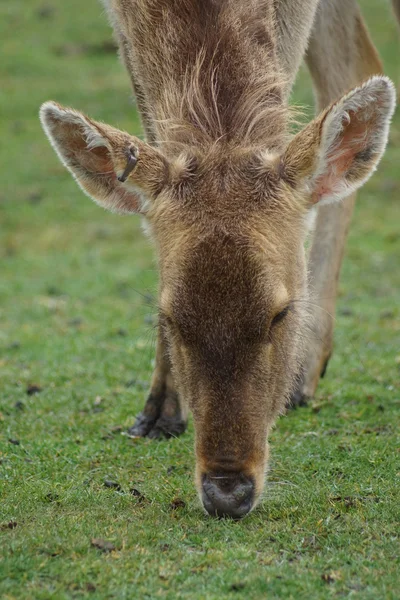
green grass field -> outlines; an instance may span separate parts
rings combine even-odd
[[[175,441],[130,440],[122,435],[144,403],[153,364],[155,308],[150,301],[158,286],[152,250],[141,231],[139,218],[109,215],[87,199],[58,161],[41,130],[37,115],[40,103],[52,98],[137,134],[141,130],[132,104],[128,78],[110,44],[111,32],[97,0],[75,1],[16,0],[0,3],[0,159],[2,178],[0,197],[0,598],[5,599],[135,598],[142,599],[300,599],[351,598],[371,600],[400,599],[399,577],[400,465],[399,441],[400,387],[400,114],[394,120],[389,148],[376,175],[360,192],[342,275],[336,324],[335,353],[313,403],[280,419],[273,434],[271,472],[262,504],[244,522],[218,521],[203,515],[193,486],[193,429]],[[362,6],[388,74],[397,80],[400,48],[396,26],[385,0],[362,0]],[[308,77],[302,72],[295,99],[311,107],[312,93]],[[111,543],[100,549],[95,537]]]

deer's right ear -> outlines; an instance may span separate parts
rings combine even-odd
[[[169,163],[159,151],[140,140],[105,124],[94,121],[81,113],[52,102],[47,102],[41,106],[40,117],[43,128],[61,161],[69,170],[85,193],[106,209],[117,212],[128,213],[136,212],[145,213],[148,205],[158,195],[169,178]]]

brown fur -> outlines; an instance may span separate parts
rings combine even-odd
[[[188,407],[193,411],[196,439],[196,473],[199,492],[204,474],[241,473],[255,482],[254,506],[261,493],[268,456],[267,436],[278,414],[282,413],[296,385],[302,395],[312,389],[330,350],[331,330],[317,317],[313,328],[322,340],[320,348],[309,336],[310,309],[304,243],[307,231],[307,215],[312,205],[343,197],[361,185],[376,166],[383,151],[393,104],[393,91],[389,80],[376,77],[332,104],[289,142],[290,112],[286,100],[310,35],[308,58],[321,107],[381,67],[355,3],[346,0],[295,0],[239,2],[232,0],[106,0],[124,61],[131,77],[149,144],[52,102],[42,106],[42,122],[58,154],[84,190],[106,208],[144,214],[156,246],[160,272],[160,325],[155,372],[147,404],[130,433],[137,436],[179,435],[186,426]],[[328,277],[337,278],[346,219],[332,220],[342,244],[332,246],[332,236],[315,240],[309,263],[319,282],[322,278],[318,265],[330,260]],[[344,21],[342,46],[331,36],[329,22]],[[125,181],[118,180],[133,155],[137,164]],[[320,208],[325,213],[340,204]],[[316,262],[315,247],[322,253]]]
[[[160,307],[160,325],[167,341],[177,388],[193,412],[196,425],[196,446],[199,472],[232,469],[252,473],[254,465],[264,465],[266,435],[278,413],[282,411],[299,367],[301,340],[300,328],[306,316],[304,303],[293,303],[286,324],[278,323],[271,327],[273,317],[287,304],[278,292],[283,285],[289,298],[304,298],[304,255],[301,241],[306,232],[301,211],[293,210],[289,200],[292,195],[272,170],[267,179],[272,180],[267,203],[254,188],[252,178],[244,179],[246,158],[241,157],[242,166],[226,164],[213,156],[206,174],[191,183],[190,195],[178,211],[174,202],[157,205],[157,214],[150,214],[155,239],[159,241],[160,270],[162,275]],[[297,257],[289,250],[278,249],[280,235],[299,238]],[[278,205],[284,188],[287,202]],[[257,482],[260,492],[263,478]],[[225,189],[221,196],[216,187]]]
[[[232,0],[105,0],[117,33],[117,39],[123,39],[122,52],[136,85],[140,90],[139,97],[145,123],[150,120],[154,128],[157,141],[167,143],[203,144],[221,138],[249,144],[268,138],[278,144],[285,140],[288,112],[282,109],[281,99],[285,80],[280,72],[275,50],[274,16],[271,2],[252,0],[244,3]],[[145,108],[141,100],[146,97]]]

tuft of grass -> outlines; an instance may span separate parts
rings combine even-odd
[[[192,599],[249,598],[287,599],[354,598],[398,598],[399,544],[400,288],[400,175],[400,118],[394,120],[389,147],[379,171],[359,195],[342,274],[336,326],[336,351],[311,406],[292,412],[280,420],[271,438],[272,457],[271,470],[263,502],[248,518],[238,523],[207,518],[200,509],[191,476],[194,467],[192,426],[182,438],[170,441],[131,440],[121,435],[143,405],[153,365],[154,333],[152,296],[158,286],[152,251],[140,230],[139,219],[106,214],[84,197],[57,159],[41,131],[37,115],[39,105],[50,97],[138,135],[140,127],[130,94],[128,79],[110,43],[111,33],[99,2],[18,0],[0,5],[0,37],[2,44],[0,107],[1,122],[0,257],[0,594],[3,599],[140,598]],[[397,76],[399,49],[396,27],[382,3],[368,0],[361,2],[389,75]],[[295,100],[311,106],[312,94],[308,76],[302,71]]]

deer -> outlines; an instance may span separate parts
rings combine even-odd
[[[156,363],[146,404],[128,433],[133,437],[177,437],[184,432],[191,411],[195,435],[195,484],[203,510],[213,516],[240,519],[260,502],[269,463],[269,432],[288,405],[300,405],[313,396],[333,350],[333,316],[340,269],[356,191],[376,169],[387,143],[390,122],[395,108],[395,87],[385,75],[356,0],[103,0],[133,89],[144,132],[144,140],[49,100],[40,107],[41,124],[58,156],[85,193],[108,211],[141,215],[155,247],[159,274]],[[312,75],[319,114],[298,132],[292,133],[293,111],[288,100],[303,56]],[[304,245],[311,228],[312,244],[307,253]]]

